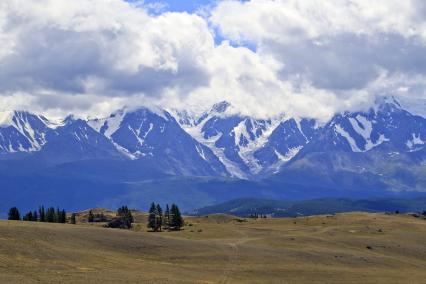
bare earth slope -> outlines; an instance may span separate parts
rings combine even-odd
[[[379,214],[353,213],[330,216],[318,216],[298,218],[249,220],[245,222],[226,215],[186,218],[188,224],[182,232],[147,233],[143,223],[135,227],[141,231],[129,231],[101,228],[97,226],[0,221],[0,283],[195,283],[426,283],[426,221],[409,216],[391,216]]]

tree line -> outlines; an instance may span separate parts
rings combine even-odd
[[[164,213],[160,205],[153,202],[150,207],[147,227],[153,231],[156,232],[164,230],[179,230],[185,225],[180,210],[176,204],[172,204],[170,208],[167,204]],[[9,209],[8,220],[16,220],[40,222],[61,223],[67,223],[67,214],[65,209],[50,207],[46,210],[44,206],[40,206],[38,210],[29,211],[22,216],[17,207],[13,207]],[[108,222],[104,227],[113,228],[117,228],[128,229],[132,228],[132,223],[134,223],[134,218],[130,209],[126,206],[121,206],[117,211],[116,217],[108,221],[107,219],[102,213],[98,214],[94,214],[92,210],[89,210],[87,217],[87,222]],[[76,213],[72,213],[69,219],[69,223],[76,224]]]
[[[56,211],[54,207],[49,207],[46,211],[44,206],[40,206],[38,210],[29,211],[22,216],[22,219],[18,208],[14,207],[10,208],[8,215],[8,220],[17,220],[39,222],[62,223],[66,223],[67,219],[66,217],[66,213],[65,209],[61,209],[57,206]]]

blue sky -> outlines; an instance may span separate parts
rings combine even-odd
[[[213,1],[209,0],[199,0],[195,1],[177,0],[160,1],[152,0],[143,1],[148,4],[153,3],[163,3],[167,5],[167,10],[172,11],[178,12],[182,12],[185,11],[190,13],[195,11],[199,9],[201,6],[210,4]]]

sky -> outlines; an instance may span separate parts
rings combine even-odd
[[[337,112],[365,110],[384,97],[393,96],[409,109],[426,116],[426,2],[422,0],[335,0],[331,1],[303,0],[196,1],[78,0],[0,0],[0,110],[22,109],[57,117],[65,116],[71,113],[81,117],[103,117],[119,108],[154,104],[166,108],[185,109],[198,112],[217,102],[225,100],[231,103],[233,112],[260,118],[267,118],[284,114],[290,117],[308,117],[325,121]]]
[[[149,1],[144,1],[145,6],[159,9],[161,11],[184,12],[191,13],[195,13],[207,6],[215,3],[211,0],[186,1],[179,0],[161,1],[151,0],[147,0]],[[127,0],[131,3],[135,2]]]

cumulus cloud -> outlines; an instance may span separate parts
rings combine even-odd
[[[313,1],[280,0],[221,1],[196,13],[168,12],[153,2],[148,6],[142,1],[104,0],[10,0],[0,2],[0,105],[2,109],[21,108],[58,116],[74,113],[81,116],[103,116],[117,108],[155,103],[165,107],[203,109],[216,102],[226,100],[232,103],[235,112],[258,117],[268,117],[281,114],[327,119],[336,112],[366,108],[372,104],[377,96],[392,94],[411,105],[418,99],[425,99],[426,53],[426,6],[421,0],[383,0],[373,1],[359,0]],[[160,7],[153,12],[153,7]]]
[[[393,0],[378,0],[374,1],[362,0],[343,0],[327,1],[307,0],[303,1],[293,0],[258,0],[244,1],[226,0],[219,3],[211,15],[212,22],[217,25],[226,36],[235,40],[244,41],[248,40],[259,42],[267,40],[277,41],[282,43],[306,38],[315,39],[325,36],[333,36],[345,33],[374,36],[379,33],[400,34],[406,37],[417,36],[426,37],[426,24],[424,20],[426,5],[422,0],[409,0],[405,1]]]
[[[80,103],[79,96],[133,97],[139,95],[158,97],[168,88],[177,88],[182,92],[186,92],[201,85],[207,84],[210,76],[205,69],[205,60],[210,50],[214,48],[214,39],[205,20],[198,16],[184,13],[165,13],[158,16],[151,16],[143,8],[119,0],[97,1],[82,0],[70,1],[45,0],[37,1],[27,1],[13,0],[0,3],[1,18],[0,27],[0,92],[7,97],[14,93],[25,93],[43,98],[37,101],[47,102],[46,97],[39,94],[50,93],[51,102],[45,107],[50,107],[57,101],[58,107],[66,110],[62,97],[67,97],[70,110],[75,109],[70,95],[75,95],[76,106]]]
[[[217,28],[221,35],[238,45],[250,44],[255,46],[257,55],[272,57],[284,66],[278,73],[277,78],[282,81],[289,80],[294,87],[300,82],[304,85],[308,84],[313,92],[328,91],[334,98],[334,111],[340,111],[342,106],[351,109],[365,107],[378,96],[393,94],[400,95],[395,90],[412,81],[392,81],[401,77],[408,78],[412,77],[423,78],[426,71],[426,5],[424,1],[416,0],[401,1],[393,0],[381,0],[377,1],[357,0],[318,1],[312,0],[301,1],[293,0],[253,0],[244,2],[236,1],[221,1],[212,12],[209,19],[213,26]],[[425,92],[419,88],[409,87],[405,97],[411,96],[412,100],[426,98]],[[380,88],[374,87],[380,83]]]

